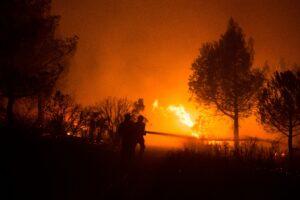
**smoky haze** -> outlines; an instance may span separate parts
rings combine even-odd
[[[74,93],[79,102],[86,104],[90,104],[106,96],[126,96],[132,99],[144,97],[151,121],[150,107],[153,101],[157,99],[166,104],[183,104],[191,109],[193,104],[188,102],[189,96],[187,83],[191,64],[198,54],[198,50],[203,43],[217,39],[226,29],[228,18],[233,17],[243,29],[247,37],[252,36],[255,42],[255,66],[262,66],[266,60],[272,66],[278,63],[281,58],[285,58],[289,62],[300,62],[300,14],[300,1],[250,0],[246,1],[234,0],[221,1],[171,0],[132,0],[128,1],[104,0],[60,0],[53,3],[54,12],[62,16],[59,32],[68,35],[76,34],[80,38],[78,48],[69,73],[67,88]],[[262,131],[254,121],[249,120],[241,124],[241,133],[258,132]],[[152,125],[155,129],[155,117],[152,116]],[[232,134],[230,129],[227,134]]]

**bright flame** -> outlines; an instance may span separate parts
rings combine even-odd
[[[175,113],[176,116],[179,117],[180,122],[191,128],[194,126],[194,123],[192,119],[191,118],[190,114],[187,112],[186,112],[185,108],[181,105],[177,106],[173,105],[169,105],[167,109],[172,112]]]
[[[200,136],[198,132],[193,131],[191,135],[196,138],[200,138]]]
[[[158,108],[158,100],[157,99],[153,102],[152,107],[152,109],[154,109]]]
[[[199,125],[200,125],[200,123],[199,122],[194,120],[189,112],[188,113],[183,105],[170,105],[166,107],[163,106],[159,104],[159,102],[156,98],[152,104],[152,111],[153,111],[157,109],[162,112],[160,113],[167,116],[167,113],[170,113],[174,115],[178,118],[179,122],[183,124],[191,130],[189,131],[192,137],[199,138],[200,138],[200,134],[202,131],[202,130]],[[201,122],[201,127],[202,127],[202,123]]]

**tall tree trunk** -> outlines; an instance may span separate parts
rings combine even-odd
[[[44,99],[42,94],[39,94],[38,97],[38,113],[37,122],[39,126],[42,126],[44,121]]]
[[[234,147],[236,152],[238,151],[239,147],[239,113],[237,99],[235,99],[234,108]]]
[[[293,133],[292,122],[290,121],[289,127],[288,142],[288,151],[289,161],[291,162],[293,158]]]
[[[239,148],[239,121],[238,112],[235,112],[234,117],[234,146],[235,150],[238,150]]]
[[[13,95],[9,95],[8,97],[7,110],[6,108],[7,122],[9,127],[13,127],[14,121],[14,115],[13,110],[15,101],[15,97]]]

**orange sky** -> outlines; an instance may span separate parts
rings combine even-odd
[[[150,120],[148,127],[152,129],[176,132],[180,130],[180,125],[174,128],[175,120],[171,121],[157,113],[152,112],[151,104],[157,98],[165,107],[169,104],[183,104],[190,112],[195,113],[194,103],[188,101],[189,96],[187,83],[191,64],[198,54],[198,50],[204,42],[215,40],[225,31],[228,19],[232,16],[242,27],[247,36],[252,36],[255,41],[255,66],[261,66],[267,59],[270,64],[277,64],[281,57],[290,62],[300,62],[300,1],[264,0],[233,0],[221,1],[212,0],[206,1],[194,0],[68,0],[54,1],[53,10],[62,16],[59,32],[63,34],[77,34],[80,38],[77,52],[74,58],[69,75],[68,90],[74,93],[79,101],[84,104],[90,104],[106,96],[126,96],[133,99],[140,97],[145,99],[147,109],[146,114]],[[241,124],[241,133],[245,135],[263,132],[256,123],[255,118],[251,120],[243,120]],[[218,128],[216,132],[221,135],[231,136],[231,121],[213,118],[214,122]]]

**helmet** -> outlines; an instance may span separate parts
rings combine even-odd
[[[126,113],[124,116],[124,119],[128,121],[129,119],[130,121],[131,117],[130,113]]]
[[[144,117],[141,115],[138,116],[138,121],[140,121],[140,122],[144,120]]]

